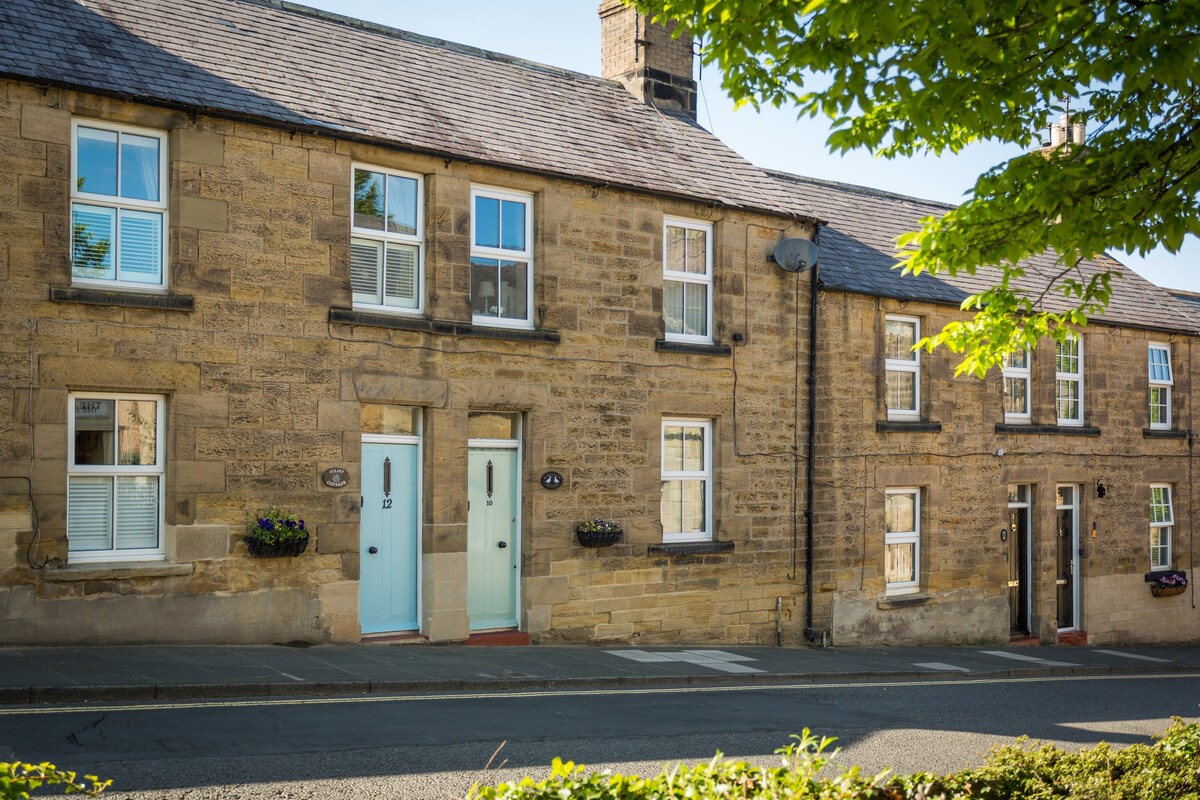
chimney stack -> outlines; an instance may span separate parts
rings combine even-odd
[[[602,36],[602,77],[620,82],[638,99],[661,110],[683,112],[694,120],[696,116],[696,85],[693,75],[694,63],[691,34],[685,30],[677,37],[671,36],[678,24],[664,25],[650,22],[649,17],[617,0],[602,0],[599,8]]]
[[[1078,146],[1084,145],[1086,140],[1086,124],[1082,121],[1072,122],[1068,114],[1064,114],[1059,121],[1050,124],[1050,141],[1048,146],[1052,148],[1068,143]]]

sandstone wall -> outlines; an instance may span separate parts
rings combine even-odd
[[[397,149],[140,105],[93,95],[0,82],[0,271],[6,286],[0,325],[0,467],[5,475],[31,475],[39,523],[34,570],[25,563],[32,525],[0,540],[0,636],[6,641],[357,641],[360,416],[364,404],[412,405],[424,409],[422,627],[432,641],[466,637],[466,441],[469,410],[519,411],[524,417],[521,626],[540,641],[766,642],[775,640],[775,597],[783,596],[788,641],[800,636],[803,575],[793,573],[792,497],[805,475],[793,469],[797,411],[796,363],[807,358],[794,304],[807,305],[805,278],[785,274],[765,259],[779,237],[808,231],[789,221],[403,152]],[[70,125],[73,115],[170,131],[169,304],[78,301],[68,290]],[[68,393],[75,390],[154,393],[167,396],[166,562],[120,569],[66,564],[65,506]],[[459,323],[460,333],[442,334],[356,320],[331,322],[331,309],[351,309],[348,259],[351,162],[425,175],[427,317]],[[470,187],[477,183],[535,193],[536,318],[539,330],[559,332],[560,342],[489,336],[470,327],[469,284]],[[650,554],[662,538],[659,516],[660,422],[666,414],[714,419],[715,535],[734,549],[706,555]],[[663,352],[654,344],[662,335],[662,220],[665,213],[714,223],[717,341],[745,335],[732,354]],[[299,511],[315,530],[315,544],[299,558],[266,562],[248,558],[240,536],[252,514],[273,504]],[[586,551],[573,540],[575,522],[599,516],[623,520],[627,538],[607,551]],[[28,514],[23,481],[0,482],[6,508]],[[352,481],[341,490],[324,487],[318,475],[330,465],[349,468]],[[537,479],[550,468],[565,475],[563,489],[543,491]]]

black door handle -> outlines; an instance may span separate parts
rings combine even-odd
[[[497,546],[499,547],[497,548],[503,549],[507,547],[507,543],[504,541],[499,541]]]
[[[378,548],[375,546],[370,546],[368,549],[368,553],[373,555],[378,553]]]

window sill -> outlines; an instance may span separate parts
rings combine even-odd
[[[1167,569],[1163,570],[1154,570],[1144,574],[1144,582],[1149,583],[1153,582],[1165,576],[1172,576],[1186,578],[1187,574],[1185,570],[1178,570]]]
[[[1096,437],[1101,435],[1101,431],[1098,427],[1048,425],[1026,425],[996,424],[995,433],[1001,433],[1035,435],[1063,435]]]
[[[155,310],[165,310],[190,312],[194,310],[194,300],[191,296],[172,294],[145,293],[78,287],[51,287],[49,297],[51,301],[57,302],[141,308]]]
[[[1188,438],[1188,431],[1175,429],[1143,429],[1143,437],[1149,439],[1179,439],[1183,440]]]
[[[893,595],[877,601],[877,609],[882,610],[888,610],[920,606],[933,602],[933,598],[930,595],[917,593],[916,594],[900,595]]]
[[[733,541],[704,541],[702,542],[690,542],[668,543],[649,545],[648,550],[648,555],[703,555],[730,552],[734,550],[735,545]]]
[[[881,433],[888,432],[916,432],[939,433],[943,430],[940,422],[906,421],[880,421],[876,423],[876,430]]]
[[[435,334],[556,344],[562,340],[557,330],[529,330],[513,328],[479,326],[471,323],[394,315],[341,308],[329,308],[329,323],[371,326]]]
[[[47,569],[43,571],[43,581],[50,583],[59,583],[187,576],[193,573],[192,563],[174,564],[162,562],[110,562],[108,563],[91,563],[71,565],[58,569]]]
[[[655,350],[659,352],[666,352],[687,354],[704,355],[730,356],[732,351],[730,345],[716,344],[705,344],[673,341],[662,339],[655,339]]]

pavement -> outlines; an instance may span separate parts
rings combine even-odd
[[[157,645],[70,647],[0,647],[0,704],[100,702],[245,697],[282,697],[392,693],[811,683],[1083,675],[1200,673],[1200,647],[1067,647],[1019,646],[847,648],[791,647],[579,647],[557,646],[483,647],[378,643],[358,645],[276,646]]]

